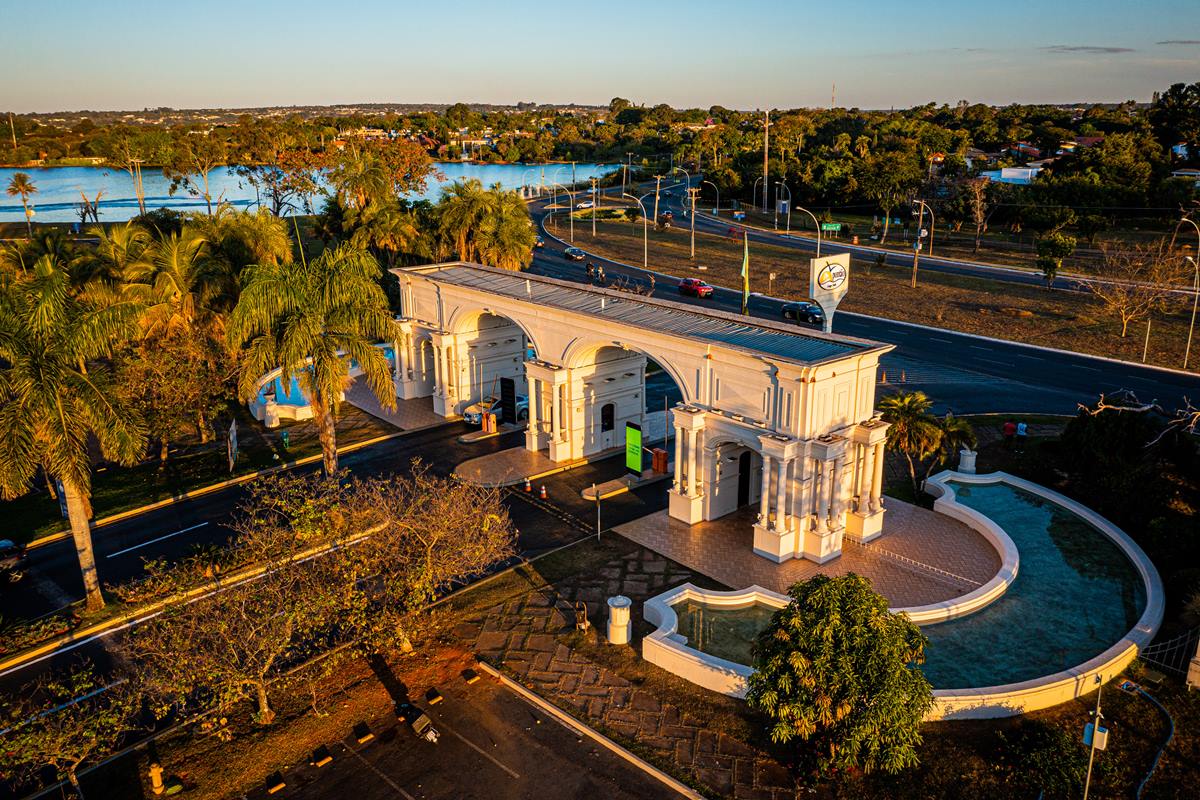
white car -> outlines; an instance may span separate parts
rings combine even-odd
[[[590,200],[585,200],[576,204],[576,208],[577,210],[593,208],[596,204]]]
[[[463,412],[463,417],[466,422],[473,425],[482,425],[483,413],[493,413],[500,414],[500,408],[501,398],[496,395],[491,395],[467,407]],[[523,395],[516,395],[516,415],[518,422],[525,422],[528,418],[528,398]]]

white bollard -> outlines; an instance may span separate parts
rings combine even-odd
[[[609,616],[607,634],[609,643],[616,645],[627,645],[630,640],[630,609],[633,602],[627,597],[619,595],[608,598]]]
[[[976,474],[976,462],[977,452],[969,449],[964,448],[959,451],[960,458],[958,471],[965,474]]]

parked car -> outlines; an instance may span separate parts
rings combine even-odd
[[[534,247],[538,249],[544,248],[545,244],[544,238],[539,235],[535,239]]]
[[[501,410],[500,406],[501,398],[497,395],[491,395],[467,407],[463,412],[463,417],[466,422],[473,425],[482,425],[483,413],[495,413],[499,415]],[[524,422],[528,417],[528,397],[521,395],[516,395],[516,417],[519,422]]]
[[[816,325],[823,323],[825,318],[823,310],[817,304],[805,301],[785,303],[782,307],[781,312],[784,319]]]
[[[713,287],[700,279],[692,278],[684,278],[679,282],[678,290],[681,295],[686,295],[694,296],[698,298],[708,298],[712,296],[714,291]]]
[[[596,205],[593,201],[589,200],[585,200],[576,204],[576,210],[588,209],[592,208]]]
[[[584,261],[586,257],[586,253],[581,249],[574,247],[569,247],[564,250],[564,255],[568,260],[577,261]]]
[[[3,539],[0,543],[0,577],[4,577],[11,582],[18,582],[24,575],[24,569],[27,562],[26,547],[17,544],[11,540]]]
[[[423,711],[410,703],[405,702],[399,704],[396,710],[398,719],[408,724],[417,737],[433,744],[437,744],[441,734],[433,725],[430,719]]]

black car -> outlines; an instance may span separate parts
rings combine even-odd
[[[27,560],[25,547],[3,538],[0,542],[0,577],[6,578],[12,582],[20,581],[24,574],[24,568]]]
[[[543,237],[539,235],[535,239],[534,247],[538,249],[544,248],[545,244]]]
[[[568,260],[577,261],[583,261],[586,257],[586,253],[581,249],[574,247],[569,247],[564,251],[564,255]]]
[[[784,319],[811,324],[822,324],[825,318],[824,313],[819,305],[809,302],[792,302],[783,304],[781,312]]]

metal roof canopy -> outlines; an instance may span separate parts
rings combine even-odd
[[[431,281],[475,289],[523,301],[572,311],[670,335],[694,339],[805,365],[813,365],[873,351],[885,352],[892,349],[892,345],[840,335],[807,330],[717,310],[698,309],[694,306],[542,276],[515,272],[461,261],[392,269],[401,278],[415,273]]]

